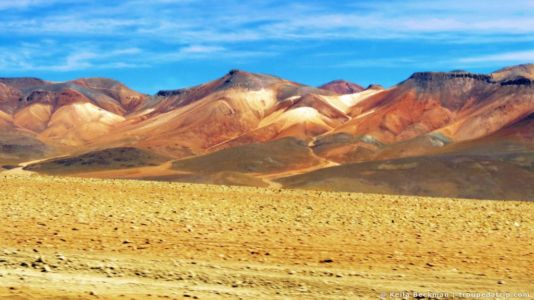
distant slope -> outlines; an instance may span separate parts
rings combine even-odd
[[[24,169],[25,170],[48,174],[70,174],[106,170],[121,169],[148,166],[155,166],[169,160],[168,158],[148,152],[144,150],[128,147],[114,148],[90,152],[79,155],[62,158],[48,160],[26,166]]]
[[[156,105],[156,110],[161,111],[166,111],[191,104],[212,94],[223,91],[234,90],[256,91],[267,90],[273,91],[275,100],[282,100],[294,96],[301,96],[309,93],[320,94],[332,94],[332,92],[304,85],[274,76],[263,74],[257,74],[235,69],[229,72],[220,78],[194,87],[175,90],[161,90],[157,94],[161,101]]]
[[[357,84],[342,80],[335,80],[318,87],[321,89],[328,90],[340,95],[349,94],[353,94],[365,90],[363,87]]]
[[[179,170],[201,173],[234,172],[264,174],[306,168],[320,163],[322,161],[315,157],[305,142],[292,138],[286,138],[267,143],[243,145],[192,158],[180,160],[173,163],[173,168]]]
[[[134,111],[144,104],[147,100],[147,96],[138,92],[132,90],[123,84],[113,79],[101,78],[81,78],[72,82],[77,85],[85,88],[90,91],[94,91],[92,95],[102,94],[114,99],[118,102],[126,114]]]
[[[64,82],[51,82],[35,78],[0,78],[0,163],[9,165],[50,157],[63,158],[29,166],[41,172],[74,173],[84,171],[87,176],[146,177],[151,179],[250,185],[274,184],[270,180],[300,174],[288,185],[398,193],[471,197],[529,197],[529,188],[522,188],[507,180],[519,176],[518,182],[532,175],[534,95],[534,64],[525,64],[504,68],[489,74],[478,74],[465,71],[439,72],[417,72],[398,84],[387,89],[374,85],[364,90],[359,86],[345,81],[335,81],[317,88],[270,75],[233,70],[215,80],[190,88],[162,91],[153,96],[143,95],[112,79],[100,78],[85,78]],[[338,169],[342,173],[318,173],[317,169],[346,164],[324,172]],[[154,167],[143,168],[163,160],[177,160],[171,170],[171,162]],[[130,168],[110,172],[108,168]],[[322,174],[327,177],[313,177]]]
[[[517,66],[507,67],[496,71],[491,74],[492,78],[498,81],[511,80],[517,79],[522,77],[527,79],[534,80],[534,64],[522,64]]]
[[[301,175],[279,179],[280,183],[289,188],[306,188],[336,191],[367,192],[378,193],[491,199],[534,200],[534,186],[530,183],[534,182],[534,118],[530,116],[515,124],[485,138],[454,144],[438,149],[433,155],[419,156],[398,159],[373,161],[339,166],[320,170]]]
[[[147,96],[132,90],[114,80],[102,78],[87,78],[64,82],[54,83],[35,78],[0,78],[0,125],[9,123],[14,134],[18,132],[24,135],[32,135],[42,143],[61,152],[69,152],[76,148],[84,147],[88,143],[110,132],[113,126],[125,120],[125,116],[133,112],[146,101]]]
[[[49,154],[53,153],[53,149],[40,141],[36,137],[30,133],[10,128],[8,129],[0,127],[0,165],[15,165],[21,162],[37,159]]]
[[[117,131],[94,142],[99,146],[127,144],[177,158],[203,154],[221,149],[220,145],[250,135],[255,135],[250,139],[246,139],[245,143],[268,141],[286,136],[293,136],[293,132],[302,133],[297,138],[314,136],[331,129],[332,125],[315,124],[313,121],[303,127],[298,125],[306,120],[306,116],[297,112],[292,114],[291,121],[296,124],[296,128],[278,123],[280,127],[269,127],[266,132],[257,131],[271,115],[280,113],[287,107],[280,107],[281,103],[310,95],[323,95],[336,96],[332,92],[304,85],[273,76],[262,74],[255,74],[238,70],[232,70],[221,78],[195,87],[180,90],[160,91],[155,98],[148,102],[151,106],[145,106],[147,113],[140,113],[129,118],[119,126]],[[286,133],[280,132],[289,129]],[[242,144],[238,142],[231,145]]]
[[[349,164],[320,170],[301,175],[279,179],[278,182],[289,188],[302,188],[335,191],[361,192],[410,195],[494,199],[523,200],[534,200],[534,171],[529,167],[505,159],[486,157],[454,155],[441,156],[415,157],[384,161],[375,161],[356,164]],[[534,154],[530,153],[517,158],[534,162]]]
[[[375,94],[354,105],[348,113],[352,118],[331,132],[318,138],[315,144],[323,146],[319,155],[342,163],[360,161],[358,152],[371,151],[363,160],[379,159],[377,152],[381,151],[375,144],[392,145],[424,137],[433,138],[437,137],[436,143],[427,143],[417,150],[421,154],[448,143],[455,143],[484,137],[513,124],[522,118],[534,113],[534,82],[527,79],[497,81],[490,75],[459,72],[431,72],[415,73],[407,80],[392,88]],[[335,138],[341,134],[352,137],[341,140]],[[515,72],[512,67],[505,72]]]

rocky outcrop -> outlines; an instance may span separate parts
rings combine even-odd
[[[489,75],[472,73],[460,70],[448,72],[417,72],[411,75],[407,81],[411,80],[421,84],[426,84],[429,82],[438,82],[454,79],[471,79],[490,84],[499,84],[503,86],[510,85],[532,85],[534,81],[534,74],[531,79],[529,74],[524,72],[514,72],[513,69],[506,69],[506,75],[504,75],[505,71],[493,73]],[[534,67],[532,67],[533,71]]]
[[[505,80],[499,83],[503,86],[516,85],[529,86],[533,86],[534,84],[534,80],[529,79],[524,77],[518,77],[513,79],[507,80]]]
[[[156,96],[161,97],[165,97],[178,96],[183,94],[187,92],[187,89],[179,89],[175,90],[161,90],[156,93]]]
[[[461,72],[455,71],[457,72],[417,72],[411,75],[408,80],[413,80],[417,82],[439,81],[458,78],[466,78],[481,81],[488,83],[493,83],[492,78],[490,75],[470,73],[470,72]]]

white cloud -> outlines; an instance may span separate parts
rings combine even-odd
[[[510,37],[529,41],[534,40],[534,4],[519,0],[499,1],[471,1],[460,4],[449,1],[389,1],[360,4],[364,8],[336,9],[316,3],[261,1],[248,2],[226,1],[165,0],[149,1],[129,0],[113,4],[87,5],[75,9],[65,8],[44,16],[36,15],[29,18],[10,18],[0,24],[0,30],[24,34],[36,34],[84,36],[111,36],[139,38],[184,43],[230,43],[266,40],[325,39],[424,39],[454,42],[462,41],[476,43],[493,37],[497,40]],[[25,0],[29,3],[45,3],[41,0]]]
[[[188,60],[219,60],[240,58],[245,59],[254,57],[276,55],[273,51],[267,52],[232,49],[219,46],[198,45],[194,44],[182,47],[175,50],[156,51],[137,47],[120,48],[107,45],[95,45],[94,43],[86,42],[74,45],[63,45],[53,40],[43,40],[32,43],[22,43],[16,46],[0,47],[0,52],[4,53],[0,58],[0,71],[14,71],[19,72],[40,71],[66,72],[93,69],[119,69],[139,67],[145,67],[150,65]]]
[[[462,58],[457,61],[460,63],[468,63],[466,64],[475,63],[515,63],[530,62],[534,62],[534,50],[527,50],[525,51],[518,51],[508,52],[486,55],[477,56]]]
[[[504,52],[465,57],[449,57],[439,58],[428,56],[394,57],[385,58],[367,59],[349,60],[333,65],[333,67],[343,68],[364,67],[378,67],[383,68],[394,67],[408,67],[416,69],[424,68],[429,70],[442,69],[449,70],[461,68],[475,68],[492,67],[498,64],[502,66],[515,64],[530,63],[534,63],[534,49],[530,50]]]
[[[267,40],[270,44],[284,46],[286,51],[296,47],[295,42],[313,42],[359,40],[375,40],[428,41],[443,43],[475,43],[534,42],[534,2],[517,0],[499,1],[494,0],[461,2],[438,0],[351,2],[335,5],[321,4],[315,1],[281,1],[265,0],[249,1],[227,0],[159,0],[149,1],[139,0],[111,1],[93,0],[20,0],[16,1],[0,1],[3,19],[0,23],[0,36],[16,36],[22,41],[41,39],[39,43],[23,43],[0,47],[3,53],[16,53],[0,58],[1,69],[47,68],[58,71],[103,67],[118,68],[191,59],[231,59],[237,57],[260,57],[277,54],[276,50],[257,47],[259,43]],[[532,61],[531,51],[473,57],[466,57],[454,62],[464,64],[480,64],[486,61],[499,62]],[[382,59],[381,63],[392,66],[414,64],[417,57]],[[377,61],[367,59],[347,62],[344,66],[369,66]],[[45,5],[54,8],[42,13],[40,8]],[[60,45],[46,45],[45,40],[56,42]]]
[[[227,50],[223,47],[219,46],[209,46],[195,45],[191,45],[180,49],[180,51],[179,52],[183,54],[210,54],[220,52]]]
[[[43,40],[32,43],[21,43],[20,45],[5,47],[0,47],[0,51],[4,54],[0,60],[0,70],[5,71],[53,71],[62,72],[91,69],[129,68],[143,65],[143,62],[134,58],[143,52],[140,48],[133,47],[125,48],[110,48],[99,47],[86,43],[82,43],[78,45],[59,45],[55,40]]]

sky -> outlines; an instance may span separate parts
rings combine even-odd
[[[302,83],[316,86],[335,79],[345,79],[365,86],[374,83],[391,86],[405,79],[417,71],[447,71],[460,69],[475,72],[491,72],[506,66],[534,62],[534,0],[470,1],[422,0],[404,1],[254,0],[123,0],[0,0],[0,77],[29,76],[55,81],[64,81],[84,77],[106,77],[116,79],[141,92],[152,94],[159,90],[188,87],[221,77],[231,69],[241,69],[251,72],[271,74]]]

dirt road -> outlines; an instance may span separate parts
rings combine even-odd
[[[408,291],[427,292],[497,292],[534,293],[534,202],[485,201],[317,192],[134,181],[9,175],[0,177],[0,299],[108,299],[184,299],[378,299],[381,293]]]

